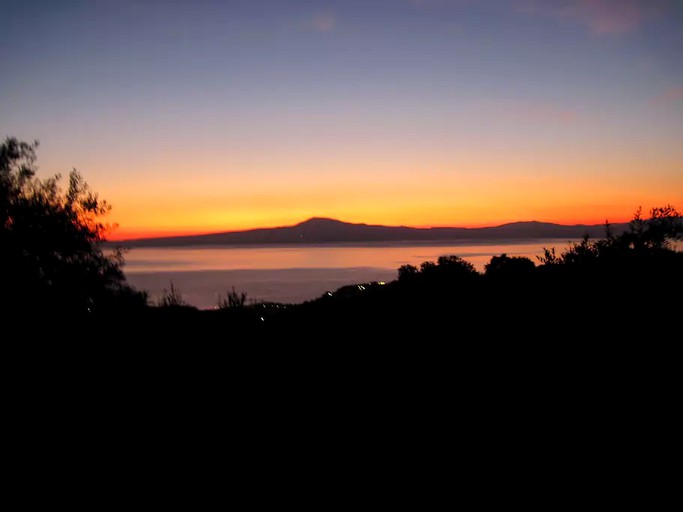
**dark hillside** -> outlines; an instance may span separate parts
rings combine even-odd
[[[606,228],[602,225],[563,225],[539,222],[520,222],[485,228],[460,228],[456,227],[428,228],[395,227],[348,223],[326,218],[313,218],[292,226],[188,236],[140,239],[114,242],[130,248],[141,247],[164,247],[190,245],[235,245],[290,244],[408,242],[421,243],[432,242],[477,241],[550,238],[569,239],[578,239],[586,235],[597,237],[604,235]],[[615,233],[623,232],[628,225],[619,224],[612,226]]]

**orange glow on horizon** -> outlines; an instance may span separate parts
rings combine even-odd
[[[241,231],[256,229],[265,229],[292,226],[305,221],[313,217],[325,217],[354,224],[360,224],[379,225],[391,227],[403,226],[423,229],[444,227],[467,228],[493,227],[508,223],[532,221],[545,222],[566,225],[602,225],[606,222],[613,224],[629,222],[633,217],[634,209],[632,213],[627,215],[617,215],[610,217],[601,217],[588,213],[584,216],[562,216],[550,218],[531,217],[525,218],[507,218],[486,222],[447,222],[425,223],[413,223],[394,221],[390,218],[386,220],[367,220],[345,217],[314,214],[295,219],[284,218],[280,221],[276,221],[262,224],[244,224],[233,227],[205,225],[194,228],[172,228],[132,227],[127,229],[120,226],[109,232],[108,240],[113,242],[143,238],[153,238],[200,235],[224,232]]]
[[[268,162],[250,168],[247,174],[219,162],[206,167],[206,177],[198,179],[179,164],[174,167],[153,166],[145,171],[144,186],[139,178],[128,182],[100,178],[90,184],[114,207],[108,221],[119,225],[109,235],[110,240],[189,235],[291,226],[313,217],[325,217],[347,222],[390,226],[429,227],[484,227],[524,221],[598,225],[630,221],[640,205],[645,215],[653,207],[669,204],[681,208],[680,193],[677,197],[671,192],[683,190],[683,176],[680,172],[680,159],[627,158],[623,156],[596,157],[521,156],[515,159],[475,153],[461,156],[456,163],[434,158],[418,164],[416,158],[365,163],[362,158],[349,162],[319,161],[312,157],[310,162],[298,166]],[[113,170],[103,176],[116,176]]]

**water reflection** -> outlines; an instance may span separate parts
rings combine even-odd
[[[542,248],[554,246],[559,250],[569,245],[567,240],[537,240],[531,242],[503,244],[403,246],[389,245],[358,246],[338,245],[279,247],[268,246],[254,247],[236,247],[214,246],[170,248],[136,248],[126,253],[126,273],[191,271],[218,270],[297,269],[373,267],[395,270],[402,265],[408,264],[419,265],[422,261],[435,260],[443,254],[454,254],[469,260],[480,272],[493,255],[505,253],[509,255],[533,257],[542,253]]]
[[[328,291],[333,291],[345,285],[375,281],[390,281],[396,279],[398,267],[407,264],[418,265],[424,261],[435,261],[440,255],[455,254],[471,262],[480,272],[493,255],[527,256],[532,258],[543,253],[543,247],[554,247],[559,251],[569,246],[568,240],[531,240],[523,243],[463,245],[367,245],[361,246],[339,245],[281,247],[224,247],[137,248],[127,252],[124,270],[131,284],[150,293],[152,300],[157,300],[172,281],[182,294],[185,301],[200,308],[211,308],[216,306],[219,297],[232,288],[247,293],[251,300],[298,303],[316,298]]]

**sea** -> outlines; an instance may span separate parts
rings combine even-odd
[[[389,282],[397,278],[399,267],[409,264],[417,266],[426,261],[435,261],[442,255],[456,255],[468,261],[481,273],[492,256],[504,254],[511,256],[526,256],[538,263],[537,257],[543,254],[544,248],[554,248],[559,253],[568,248],[573,241],[556,239],[534,239],[489,243],[435,244],[395,243],[331,244],[284,246],[192,246],[153,248],[134,248],[125,252],[124,272],[129,283],[136,288],[148,292],[151,303],[157,304],[162,297],[173,289],[185,303],[201,309],[216,309],[220,299],[232,291],[246,294],[247,302],[272,302],[297,304],[318,298],[343,286],[379,281]]]

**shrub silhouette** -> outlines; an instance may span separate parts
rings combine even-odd
[[[683,219],[678,211],[670,204],[663,207],[655,207],[650,210],[650,218],[642,219],[642,210],[639,208],[634,215],[634,219],[629,224],[629,230],[617,236],[612,234],[609,224],[606,224],[606,232],[604,238],[592,240],[586,235],[580,242],[571,244],[569,248],[558,256],[553,248],[544,248],[544,254],[538,258],[542,265],[549,266],[585,267],[598,264],[612,266],[629,261],[633,262],[644,257],[656,257],[665,253],[672,253],[672,241],[682,240],[683,234]]]
[[[219,297],[218,304],[219,309],[237,309],[244,308],[247,303],[247,294],[244,292],[237,292],[233,286],[230,292],[228,292],[226,297]]]
[[[170,281],[170,290],[164,289],[162,294],[158,302],[159,307],[180,307],[188,305],[184,299],[182,298],[182,294],[179,289],[175,287],[173,281]]]
[[[413,265],[407,264],[398,268],[398,281],[405,282],[415,278],[420,272],[418,268]]]
[[[144,306],[147,301],[146,295],[128,286],[122,271],[123,259],[121,250],[113,249],[110,254],[105,254],[101,246],[105,240],[108,227],[99,220],[111,209],[108,204],[91,191],[75,169],[69,174],[68,188],[64,191],[59,188],[60,175],[56,175],[43,180],[36,178],[36,157],[37,141],[29,144],[9,136],[0,146],[0,281],[2,285],[2,307],[11,310],[53,311],[65,314],[89,314],[95,311]]]
[[[398,270],[398,280],[406,282],[417,279],[422,280],[451,280],[461,278],[470,278],[479,274],[471,263],[456,255],[443,255],[438,257],[436,262],[432,261],[425,261],[421,263],[419,269],[413,265],[403,265]]]
[[[485,266],[485,275],[496,277],[523,276],[527,275],[535,270],[535,265],[533,261],[526,257],[510,257],[504,253],[499,256],[493,256],[490,261]]]

